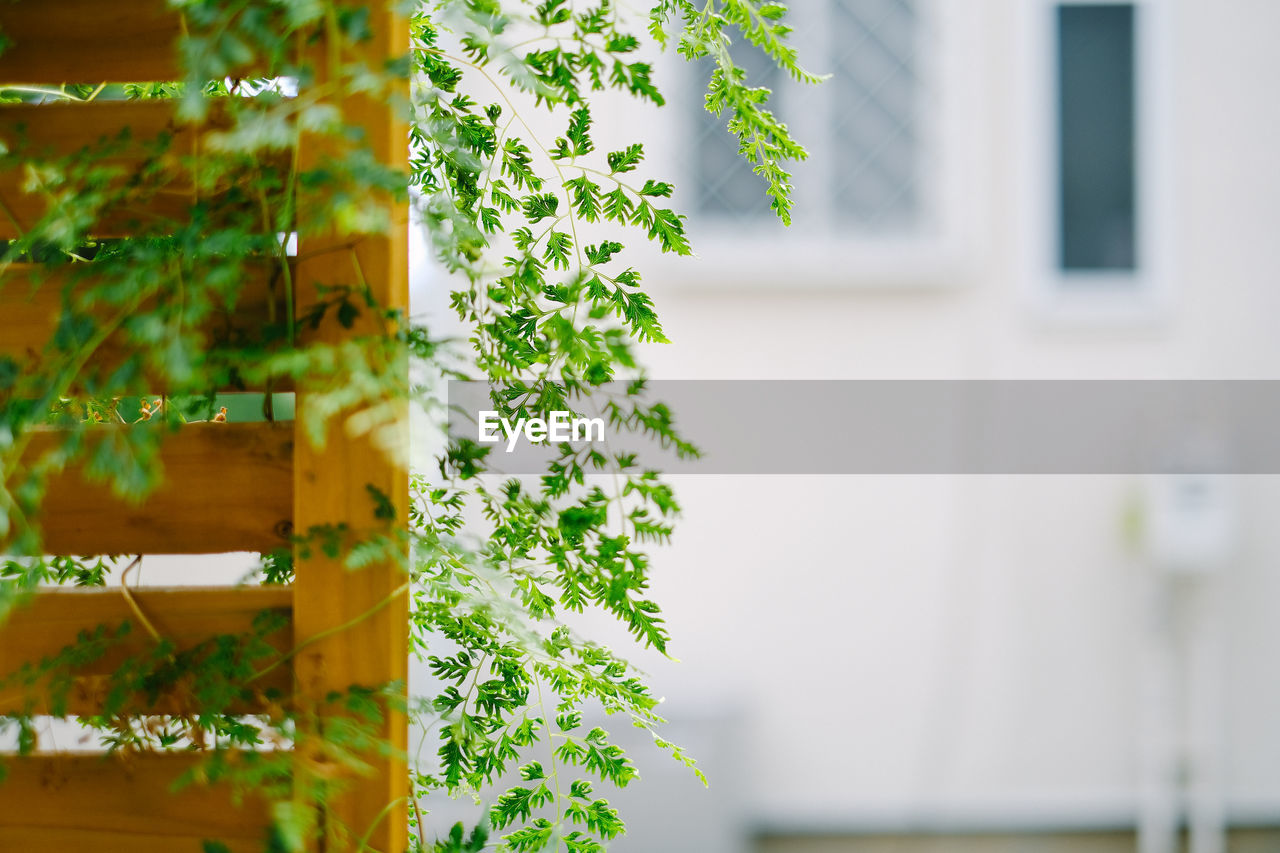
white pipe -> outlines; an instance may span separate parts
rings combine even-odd
[[[1226,846],[1226,821],[1222,775],[1223,735],[1223,673],[1221,641],[1222,633],[1221,599],[1217,574],[1209,573],[1202,577],[1189,592],[1191,597],[1188,623],[1186,697],[1188,711],[1189,807],[1190,853],[1224,853]]]
[[[1149,574],[1147,599],[1148,610],[1141,657],[1140,690],[1140,728],[1138,740],[1141,781],[1141,792],[1137,838],[1138,853],[1176,853],[1178,836],[1178,794],[1177,790],[1178,748],[1176,709],[1177,705],[1177,667],[1171,590],[1162,571],[1153,571]]]

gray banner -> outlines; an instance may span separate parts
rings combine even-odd
[[[605,384],[586,395],[569,398],[564,409],[584,418],[602,417],[604,436],[600,441],[584,421],[572,447],[590,445],[609,456],[634,452],[640,466],[675,474],[1118,474],[1193,472],[1236,474],[1280,474],[1280,381],[892,381],[653,381],[639,397],[628,397],[623,383]],[[523,430],[511,441],[516,424],[488,417],[487,464],[494,471],[512,474],[539,474],[557,453],[556,442],[534,443]],[[702,458],[687,459],[607,419],[611,401],[629,411],[633,403],[667,405],[679,434],[702,450]],[[450,382],[450,437],[478,442],[483,412],[496,410],[485,383]],[[572,423],[566,414],[558,432],[570,436]]]

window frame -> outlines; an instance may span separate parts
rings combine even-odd
[[[937,42],[937,52],[925,61],[934,95],[928,106],[936,113],[928,119],[930,162],[924,165],[935,184],[926,190],[925,205],[934,225],[929,233],[912,234],[804,233],[804,211],[797,212],[797,223],[783,232],[761,230],[759,240],[750,239],[752,231],[733,221],[720,224],[697,217],[693,158],[672,156],[687,146],[690,118],[700,106],[703,85],[692,66],[674,67],[668,59],[669,137],[661,147],[677,168],[677,203],[687,213],[699,264],[660,263],[661,275],[684,285],[728,286],[769,289],[951,288],[971,275],[987,217],[982,172],[986,122],[972,117],[985,114],[985,90],[980,75],[984,23],[979,9],[964,9],[949,0],[924,0],[922,13]],[[831,98],[827,96],[818,117],[783,118],[816,162],[836,162],[828,120]],[[825,56],[816,56],[813,44],[797,41],[801,63],[812,71],[825,72]],[[793,7],[792,15],[804,14]]]
[[[1170,221],[1173,205],[1170,175],[1172,135],[1169,113],[1170,70],[1167,0],[1024,0],[1021,68],[1027,70],[1019,101],[1023,154],[1021,240],[1027,301],[1037,318],[1055,324],[1094,326],[1159,324],[1166,320],[1172,308]],[[1060,265],[1059,84],[1057,13],[1060,6],[1127,5],[1134,9],[1134,68],[1135,270],[1066,270]]]

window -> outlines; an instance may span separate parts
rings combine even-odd
[[[806,258],[809,268],[791,271],[813,284],[897,283],[904,278],[945,285],[974,211],[963,209],[965,170],[957,168],[960,158],[978,147],[964,148],[965,134],[976,122],[956,122],[971,63],[957,62],[960,44],[971,48],[973,40],[960,38],[966,14],[945,0],[807,0],[789,7],[794,42],[807,69],[832,75],[822,86],[794,83],[749,45],[734,45],[734,55],[750,83],[773,89],[772,106],[813,156],[794,168],[795,226],[786,230],[776,221],[760,180],[737,154],[736,142],[725,133],[725,117],[710,117],[702,107],[701,89],[711,68],[709,60],[686,75],[686,103],[675,106],[682,118],[683,186],[696,250],[738,281],[774,282],[784,259]]]
[[[699,101],[688,105],[692,114],[690,122],[696,137],[692,151],[696,200],[693,211],[703,220],[728,221],[768,224],[772,214],[760,180],[752,174],[751,167],[738,153],[736,139],[726,132],[723,121],[715,119],[707,113]],[[734,50],[734,61],[744,69],[752,85],[765,86],[781,96],[780,88],[786,88],[781,71],[757,50]],[[714,66],[708,58],[700,63],[698,79],[707,79]]]
[[[918,12],[921,0],[826,0],[825,9],[796,13],[799,24],[809,24],[809,32],[798,39],[805,62],[821,61],[832,79],[817,91],[785,79],[783,74],[756,49],[736,49],[735,58],[753,84],[767,86],[775,92],[775,109],[792,125],[799,121],[818,126],[803,141],[822,156],[798,169],[798,180],[805,182],[809,203],[799,212],[813,221],[835,219],[841,228],[910,232],[922,225],[922,103],[928,95],[921,71],[921,43],[925,38]],[[770,224],[771,212],[749,167],[737,154],[735,142],[723,132],[724,120],[711,117],[695,102],[691,124],[697,128],[696,210],[706,218]],[[813,32],[824,33],[825,45]],[[702,78],[711,70],[707,62]]]
[[[920,18],[920,0],[839,0],[830,4],[828,27],[832,60],[831,99],[835,102],[829,122],[835,150],[843,155],[844,168],[834,171],[831,186],[836,213],[859,228],[909,231],[921,228],[927,216],[922,203],[927,136],[928,106],[932,86],[924,76],[928,49],[932,41]]]
[[[1034,0],[1035,14],[1029,54],[1034,64],[1024,113],[1039,127],[1027,138],[1036,167],[1029,183],[1030,224],[1034,232],[1025,243],[1032,249],[1038,302],[1056,317],[1068,319],[1154,318],[1165,303],[1167,276],[1163,267],[1167,181],[1163,176],[1168,133],[1164,128],[1159,0],[1072,2],[1068,0]]]
[[[1134,10],[1131,4],[1065,5],[1057,8],[1057,39],[1058,259],[1062,270],[1133,270],[1137,268],[1134,128]]]

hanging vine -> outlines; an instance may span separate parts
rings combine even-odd
[[[21,233],[0,255],[0,275],[23,264],[34,287],[60,287],[63,305],[47,347],[20,357],[0,355],[0,539],[5,545],[0,614],[47,584],[101,585],[134,557],[41,558],[40,504],[49,478],[74,464],[127,500],[141,500],[161,482],[160,442],[191,422],[235,420],[234,390],[261,389],[265,417],[284,417],[280,389],[311,388],[296,416],[319,441],[331,419],[358,410],[362,432],[403,435],[387,401],[411,400],[436,416],[441,379],[467,376],[490,383],[494,408],[514,420],[573,408],[604,383],[621,379],[627,391],[609,407],[610,428],[651,434],[680,454],[695,454],[663,409],[645,401],[635,343],[666,340],[638,270],[624,262],[627,235],[681,256],[691,252],[670,182],[649,173],[642,139],[613,150],[596,149],[594,104],[609,89],[661,107],[645,44],[714,62],[705,105],[725,120],[784,222],[790,217],[788,162],[806,156],[729,54],[731,41],[750,42],[798,80],[814,82],[788,46],[784,4],[760,0],[650,0],[641,19],[612,0],[441,0],[411,7],[412,42],[400,60],[371,67],[354,48],[369,37],[369,9],[325,0],[172,0],[182,24],[183,81],[0,87],[6,105],[61,102],[67,110],[119,100],[168,102],[175,120],[145,139],[126,127],[83,151],[58,153],[18,132],[0,154],[0,173],[17,174],[42,215],[0,210]],[[599,851],[624,825],[596,784],[628,785],[637,775],[627,755],[583,715],[597,709],[651,732],[655,743],[697,772],[692,759],[661,735],[656,700],[623,657],[567,628],[561,615],[596,607],[621,620],[639,644],[666,653],[670,636],[649,594],[650,545],[667,541],[680,506],[667,483],[628,457],[566,447],[540,478],[504,478],[490,472],[486,447],[454,437],[432,471],[414,474],[407,519],[375,488],[368,495],[375,532],[326,527],[295,531],[280,550],[263,554],[255,583],[289,583],[294,549],[341,555],[352,571],[385,559],[403,563],[413,652],[431,670],[432,690],[406,700],[422,748],[411,750],[411,850]],[[280,640],[281,614],[265,611],[249,633],[180,648],[153,627],[132,597],[136,624],[149,628],[150,648],[94,687],[101,713],[80,721],[103,747],[124,754],[181,749],[206,756],[187,781],[222,782],[274,802],[271,849],[302,850],[320,833],[361,850],[371,828],[322,826],[315,817],[370,756],[389,749],[374,733],[388,707],[404,702],[402,685],[354,685],[329,700],[346,713],[319,738],[295,738],[324,707],[305,707],[268,683],[301,649]],[[471,332],[466,344],[443,341],[399,310],[378,304],[352,247],[333,249],[333,278],[319,303],[296,317],[290,236],[316,229],[355,236],[387,231],[386,195],[412,199],[441,263],[452,275],[452,306]],[[105,625],[55,656],[22,667],[0,691],[48,697],[4,719],[24,752],[39,748],[37,714],[67,715],[77,671],[131,638],[127,627]],[[407,174],[378,163],[333,105],[347,96],[394,99],[408,77],[411,165]],[[492,806],[437,839],[427,831],[426,815],[435,794],[471,795]],[[269,323],[248,329],[234,322],[252,282],[264,283]],[[327,317],[363,332],[337,344],[317,342],[310,333]],[[56,442],[31,443],[56,426]]]

